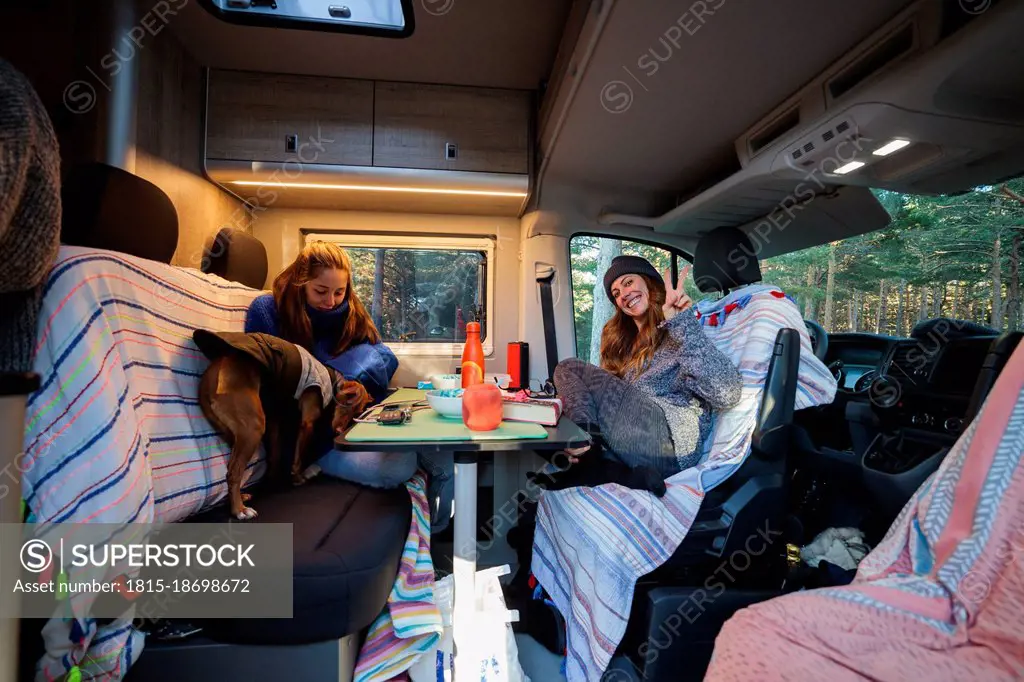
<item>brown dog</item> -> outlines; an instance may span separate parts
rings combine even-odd
[[[336,433],[344,431],[372,400],[360,382],[344,380],[337,372],[318,363],[303,349],[282,339],[261,333],[211,332],[197,329],[193,337],[199,347],[212,361],[200,380],[199,401],[204,415],[232,446],[227,468],[227,483],[232,515],[241,520],[253,519],[258,513],[244,504],[251,497],[240,492],[243,475],[266,433],[267,440],[268,475],[277,475],[280,470],[280,420],[297,406],[298,420],[297,438],[290,469],[292,483],[297,486],[305,482],[303,460],[316,425],[331,402],[335,403],[332,426]]]

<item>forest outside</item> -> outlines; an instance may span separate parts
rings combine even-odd
[[[362,248],[347,247],[353,267],[354,289],[367,309],[385,342],[440,343],[463,342],[466,334],[466,322],[477,321],[481,323],[482,339],[487,339],[487,319],[485,314],[486,288],[486,255],[480,251],[452,249]]]
[[[1024,178],[993,186],[984,186],[959,196],[925,196],[876,191],[876,195],[893,220],[882,230],[768,259],[761,263],[763,282],[778,285],[797,301],[805,318],[818,321],[828,332],[862,332],[905,337],[920,320],[941,317],[972,321],[1002,331],[1023,327],[1020,279],[1020,263],[1024,233]],[[669,266],[671,256],[666,250],[633,242],[578,235],[571,240],[572,277],[578,357],[597,363],[601,328],[612,312],[599,278],[615,255],[629,253],[646,257],[662,272]],[[693,300],[702,299],[691,278],[685,286]]]

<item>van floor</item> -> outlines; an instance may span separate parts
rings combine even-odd
[[[524,672],[529,679],[537,682],[564,679],[561,668],[564,657],[554,654],[527,634],[517,633],[515,637],[519,656],[519,660]]]

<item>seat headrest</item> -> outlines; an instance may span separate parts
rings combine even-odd
[[[205,254],[201,266],[202,271],[258,289],[263,289],[268,273],[268,259],[265,247],[259,240],[244,232],[230,228],[222,228]]]
[[[71,167],[64,177],[62,191],[63,213],[61,240],[64,244],[112,250],[143,258],[170,263],[178,243],[178,219],[175,207],[168,196],[158,187],[149,181],[116,167],[101,163],[88,163]]]
[[[701,292],[707,293],[719,291],[724,292],[739,287],[758,282],[762,279],[756,252],[747,236],[737,228],[726,226],[715,229],[700,239],[694,254],[693,273],[694,281]]]

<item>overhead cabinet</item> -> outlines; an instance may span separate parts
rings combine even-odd
[[[307,164],[337,164],[367,166],[372,165],[373,123],[373,82],[361,80],[284,75],[231,71],[211,71],[208,90],[207,158],[248,161],[281,162],[295,161]]]
[[[406,83],[376,82],[375,87],[375,105],[373,162],[376,166],[527,174],[528,166],[530,93],[519,91]]]
[[[213,70],[210,74],[208,94],[207,159],[273,162],[299,161],[305,163],[521,174],[529,173],[529,149],[530,93],[522,91]]]
[[[520,215],[529,198],[532,94],[525,91],[216,70],[209,71],[205,170],[208,177],[258,206],[501,215]]]

